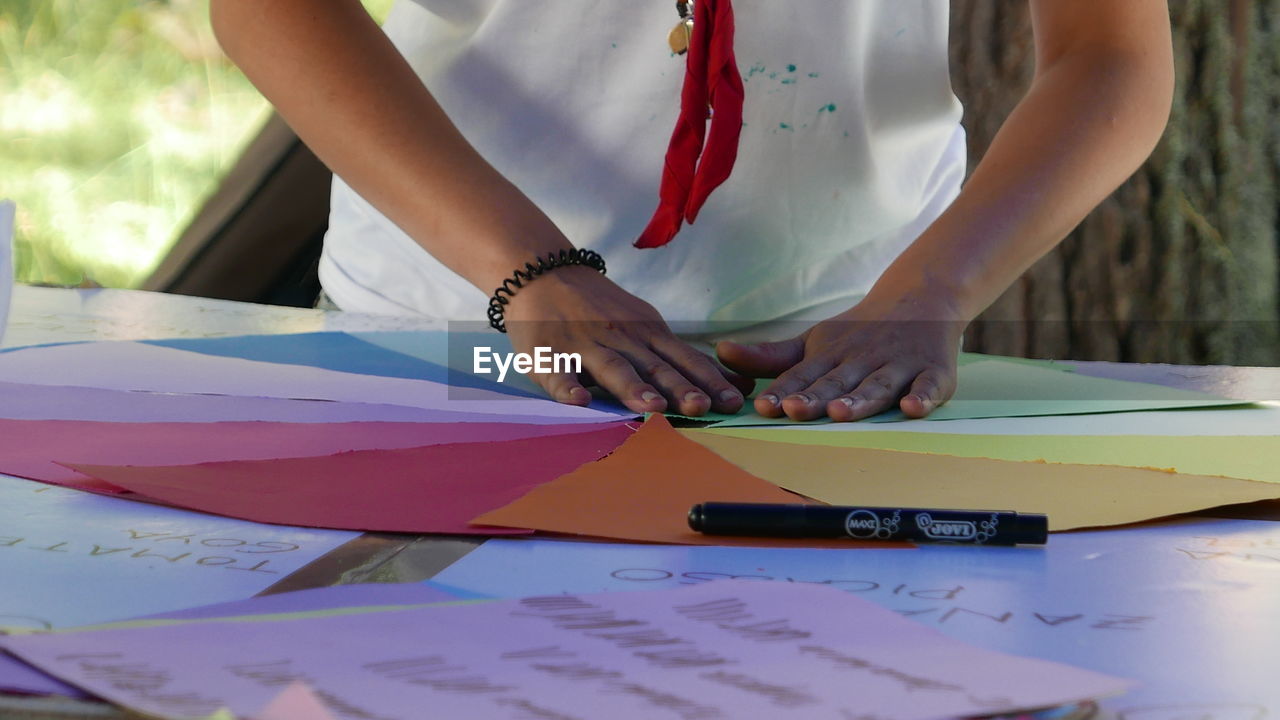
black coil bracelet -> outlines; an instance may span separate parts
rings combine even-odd
[[[605,262],[601,255],[592,250],[575,249],[549,253],[546,257],[538,257],[536,264],[526,263],[524,268],[515,270],[512,276],[496,289],[490,299],[487,313],[490,326],[499,332],[506,333],[504,310],[516,291],[535,278],[557,267],[580,265],[597,270],[603,275],[606,271]]]

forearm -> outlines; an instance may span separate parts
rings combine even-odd
[[[1008,118],[956,201],[886,272],[871,294],[890,296],[917,293],[941,299],[940,311],[954,319],[971,320],[989,305],[1038,259],[1052,249],[1099,203],[1140,166],[1157,143],[1167,120],[1172,91],[1172,73],[1167,59],[1093,48],[1066,54],[1039,73],[1026,96]]]
[[[517,266],[539,254],[572,246],[538,208],[473,149],[357,0],[211,0],[211,19],[218,38],[225,50],[319,157],[352,187],[438,259],[487,293]]]

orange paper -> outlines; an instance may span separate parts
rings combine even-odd
[[[689,511],[694,504],[711,501],[724,502],[784,503],[811,502],[749,474],[675,431],[663,415],[654,415],[607,458],[586,465],[534,490],[508,505],[475,518],[472,523],[523,528],[620,540],[695,545],[850,548],[855,547],[912,547],[908,544],[831,539],[748,538],[705,535],[691,530],[686,522]]]

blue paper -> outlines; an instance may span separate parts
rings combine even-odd
[[[447,366],[447,353],[435,352],[453,339],[441,331],[420,332],[372,333],[351,334],[339,332],[323,332],[281,335],[249,335],[213,338],[187,338],[143,341],[149,344],[204,354],[283,364],[300,365],[350,373],[409,379],[429,380],[454,386],[485,389],[512,395],[534,395],[528,389],[512,381],[516,374],[510,375],[501,383]],[[394,343],[370,342],[368,338],[384,335],[396,336]],[[397,348],[409,350],[422,349],[420,353],[402,351]]]
[[[490,331],[473,331],[451,330],[447,332],[418,332],[402,331],[380,332],[356,332],[352,335],[370,344],[398,353],[414,357],[448,369],[448,377],[463,382],[495,382],[496,374],[488,378],[474,374],[474,348],[489,348],[491,352],[504,354],[513,352],[508,335]],[[505,391],[514,394],[526,394],[543,398],[547,394],[534,382],[522,374],[509,372],[504,378],[501,384]]]
[[[496,375],[482,376],[474,374],[474,350],[478,347],[488,348],[495,353],[512,353],[509,336],[495,332],[452,329],[448,333],[396,331],[384,332],[354,332],[353,336],[382,348],[448,367],[450,382],[455,384],[482,383],[489,377],[496,379]],[[500,385],[507,394],[525,394],[536,397],[546,397],[546,392],[526,376],[510,371]],[[594,409],[629,414],[629,410],[611,397],[599,392],[590,405]],[[474,328],[475,323],[464,323]]]
[[[807,550],[626,545],[524,540],[491,540],[433,578],[436,588],[498,596],[596,592],[696,584],[726,578],[825,583],[854,592],[958,638],[991,649],[1049,659],[1140,680],[1143,685],[1125,696],[1104,701],[1104,707],[1136,720],[1171,720],[1179,717],[1249,719],[1280,712],[1280,682],[1275,681],[1280,652],[1280,524],[1234,520],[1177,521],[1143,528],[1053,535],[1045,548],[972,548],[933,545],[915,550]]]

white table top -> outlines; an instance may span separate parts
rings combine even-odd
[[[136,340],[187,337],[212,337],[249,334],[303,333],[325,331],[389,331],[443,329],[443,323],[423,319],[272,306],[134,290],[50,288],[18,285],[14,287],[8,325],[0,347],[13,347],[53,342],[115,340]]]

